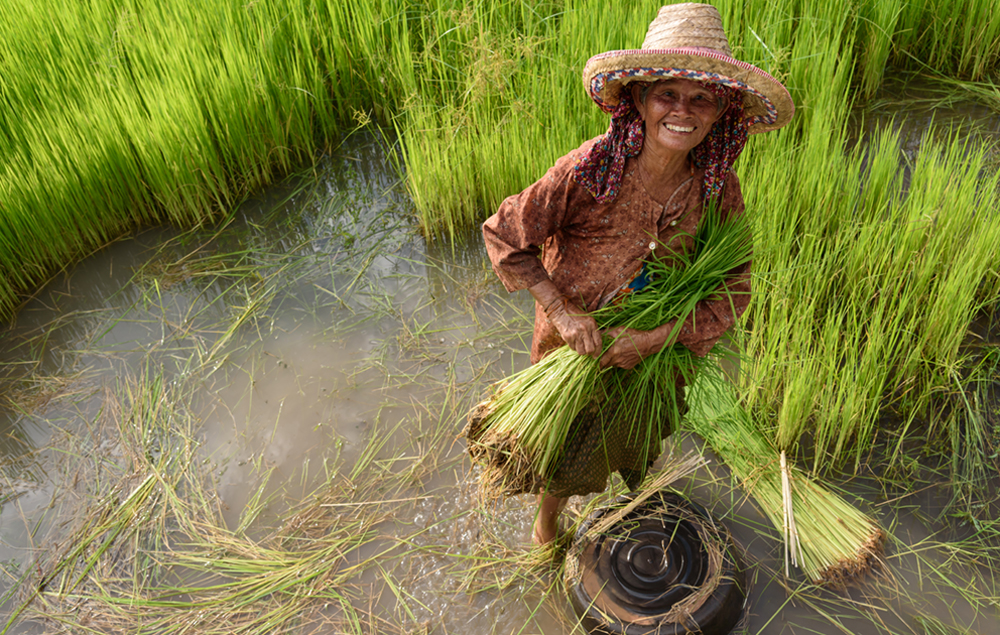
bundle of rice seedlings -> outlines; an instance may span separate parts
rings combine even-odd
[[[726,380],[718,363],[705,363],[689,389],[687,397],[690,410],[684,424],[703,438],[730,469],[745,491],[753,496],[759,508],[781,533],[785,544],[785,574],[789,576],[789,563],[800,568],[814,583],[834,587],[844,587],[870,570],[883,551],[886,534],[876,522],[788,462],[784,452],[779,452],[766,438],[737,399],[734,386]]]
[[[663,420],[679,411],[674,400],[677,377],[689,377],[698,364],[697,358],[681,345],[668,346],[646,359],[630,373],[611,368],[601,369],[596,358],[580,355],[565,345],[532,366],[491,387],[491,396],[471,411],[467,431],[470,454],[484,465],[480,488],[487,498],[531,489],[536,479],[551,475],[559,463],[567,439],[571,438],[573,422],[584,407],[596,398],[616,404],[614,415],[635,423],[629,433],[636,439],[647,440],[658,434]],[[675,320],[675,333],[694,312],[698,302],[727,294],[726,280],[751,260],[750,230],[743,216],[724,220],[716,210],[708,209],[700,226],[690,255],[675,255],[671,260],[652,259],[647,264],[651,282],[639,292],[625,296],[622,302],[602,308],[592,314],[601,329],[620,327],[647,331]],[[605,337],[605,351],[614,342]]]

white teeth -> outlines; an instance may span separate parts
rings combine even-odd
[[[667,129],[672,131],[679,132],[683,132],[685,133],[694,131],[694,127],[685,127],[669,124],[664,124]]]

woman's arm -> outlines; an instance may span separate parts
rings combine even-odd
[[[495,214],[483,223],[482,230],[488,256],[495,272],[508,292],[529,288],[550,279],[540,260],[542,245],[568,222],[572,222],[572,210],[584,203],[578,199],[587,192],[572,181],[571,172],[578,153],[574,151],[558,160],[543,177],[519,193],[504,200]]]
[[[601,336],[596,323],[577,299],[571,300],[559,290],[540,260],[541,246],[573,220],[575,211],[593,204],[592,195],[572,180],[572,169],[580,153],[578,149],[561,158],[543,177],[520,193],[506,199],[496,213],[483,224],[482,229],[488,255],[496,273],[509,292],[527,288],[536,301],[554,330],[572,349],[583,355],[598,356],[602,349]]]

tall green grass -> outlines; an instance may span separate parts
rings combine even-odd
[[[322,16],[310,2],[246,3],[135,2],[57,3],[53,2],[0,3],[0,74],[3,78],[0,147],[0,308],[8,315],[16,303],[15,292],[29,290],[56,269],[139,224],[169,221],[181,225],[204,223],[317,153],[325,139],[335,138],[362,101],[360,90],[347,94],[329,79],[342,48],[318,21]],[[326,27],[338,16],[325,15]]]
[[[901,168],[899,139],[891,132],[848,154],[803,150],[789,161],[793,169],[781,175],[765,169],[747,179],[767,181],[773,189],[748,187],[754,209],[781,209],[783,214],[757,214],[755,230],[759,263],[766,272],[749,316],[753,328],[747,345],[754,362],[745,368],[752,402],[760,411],[777,413],[771,420],[779,447],[794,448],[806,433],[811,440],[816,471],[849,460],[857,467],[879,437],[879,417],[888,398],[908,423],[931,414],[931,401],[955,387],[950,375],[966,355],[961,348],[970,323],[980,310],[997,303],[1000,259],[994,246],[1000,237],[992,210],[998,182],[990,151],[953,136],[927,141],[915,163]],[[984,457],[981,445],[961,450]],[[950,432],[930,429],[931,436]]]

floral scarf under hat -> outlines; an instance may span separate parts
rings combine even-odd
[[[598,138],[589,151],[579,159],[574,167],[573,178],[590,192],[599,203],[614,201],[619,191],[626,158],[637,156],[643,147],[644,135],[643,122],[634,104],[629,90],[622,90],[620,103],[612,112],[612,119],[607,132]],[[705,139],[690,152],[695,167],[706,169],[701,191],[705,199],[717,198],[720,194],[729,170],[744,148],[748,135],[740,90],[709,82],[698,82],[718,97],[728,99],[730,106],[719,120],[715,122]]]

